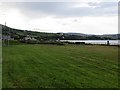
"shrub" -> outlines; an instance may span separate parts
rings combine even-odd
[[[85,44],[85,42],[75,42],[75,44],[80,45],[81,44]]]

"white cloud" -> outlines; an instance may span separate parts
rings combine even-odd
[[[24,17],[19,11],[20,10],[14,9],[9,9],[11,10],[7,10],[7,11],[2,13],[1,15],[0,13],[0,23],[3,24],[6,22],[7,26],[9,26],[15,28],[21,28],[21,29],[27,27],[25,25],[26,21],[24,20],[28,19]],[[27,29],[28,28],[26,28],[26,29]]]
[[[118,23],[117,25],[118,18],[115,16],[111,17],[84,17],[80,18],[82,17],[77,18],[79,17],[75,18],[64,18],[60,19],[52,17],[49,17],[41,18],[37,20],[30,21],[28,22],[29,28],[29,29],[36,30],[44,32],[76,32],[90,34],[108,34],[106,33],[113,34],[118,33]]]
[[[118,0],[0,0],[0,2],[118,2]]]
[[[103,16],[101,15],[101,11],[103,8],[93,12],[98,14],[98,16],[91,14],[91,16],[88,15],[87,12],[84,14],[87,14],[82,16],[76,15],[75,14],[72,16],[68,14],[70,13],[66,14],[66,17],[62,17],[62,19],[59,15],[59,13],[53,12],[53,14],[47,13],[49,9],[50,8],[44,8],[45,6],[42,8],[43,10],[42,12],[45,10],[46,14],[43,13],[38,13],[37,12],[41,12],[41,9],[36,10],[36,12],[32,12],[34,10],[32,7],[32,11],[29,10],[31,10],[30,7],[27,9],[27,6],[23,8],[22,6],[21,8],[14,6],[16,7],[8,6],[4,6],[1,2],[0,5],[0,24],[4,24],[4,22],[7,22],[7,25],[14,28],[31,30],[45,32],[76,32],[90,34],[108,34],[118,33],[118,19],[117,14],[111,15],[110,14],[112,13],[108,13],[107,16]],[[86,3],[79,3],[75,4],[75,2],[73,6],[75,8],[83,7],[92,8],[90,7],[94,8],[97,6],[90,6]],[[104,6],[108,12],[109,11],[112,9],[108,9],[112,7],[108,6]],[[29,13],[25,14],[23,13],[23,9],[31,13],[27,14]],[[60,13],[64,14],[65,13],[61,11]],[[57,6],[56,9],[55,11],[57,11]],[[55,8],[54,6],[51,8]],[[77,13],[79,14],[83,13],[81,12],[82,13]],[[102,6],[104,4],[103,2]],[[36,18],[31,18],[34,17]],[[67,7],[66,5],[65,7]],[[63,6],[62,8],[64,8]],[[37,14],[37,16],[35,15]],[[112,11],[113,13],[113,10]]]

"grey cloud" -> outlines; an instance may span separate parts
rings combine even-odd
[[[112,15],[117,15],[117,11],[118,11],[116,7],[117,7],[117,2],[109,2],[93,3],[92,2],[87,4],[90,6],[92,7],[82,7],[73,8],[72,6],[76,5],[78,3],[66,2],[26,2],[20,3],[20,2],[18,3],[5,3],[3,4],[9,7],[16,8],[20,9],[23,14],[24,14],[28,17],[38,17],[50,15],[53,15],[57,17],[75,17],[90,16],[100,16],[109,15],[107,16]],[[96,6],[95,8],[91,8],[93,7],[91,6]]]
[[[88,5],[93,6],[95,6],[101,8],[109,8],[117,6],[119,4],[116,2],[103,2],[97,3],[93,2],[89,2]]]

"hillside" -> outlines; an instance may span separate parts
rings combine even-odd
[[[40,41],[43,40],[59,40],[57,39],[62,40],[109,40],[107,39],[111,40],[115,40],[120,39],[120,34],[113,34],[99,35],[94,35],[79,33],[53,33],[39,32],[35,31],[23,30],[13,28],[2,25],[0,25],[2,28],[2,35],[8,35],[16,40],[18,40],[22,39],[28,35],[35,38],[36,39]],[[119,35],[119,39],[118,37]]]

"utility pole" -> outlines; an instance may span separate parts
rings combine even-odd
[[[7,46],[9,46],[9,42],[10,32],[10,28],[8,26],[8,32],[6,38],[6,42]],[[6,22],[5,23],[5,28],[7,32]]]
[[[5,25],[6,27],[6,23],[5,21]]]
[[[8,30],[8,33],[7,33],[7,47],[9,43],[9,30]],[[6,26],[6,22],[5,22],[5,26]],[[7,29],[7,26],[6,29]],[[9,29],[9,28],[8,28]]]
[[[3,37],[3,42],[5,46],[6,44],[7,38],[6,27],[6,23],[5,21],[5,26],[3,30],[5,30],[5,33]]]
[[[8,35],[9,33],[8,38],[8,45],[9,47],[9,42],[10,44],[9,39],[11,38],[10,35],[10,28],[8,28],[9,32]]]

